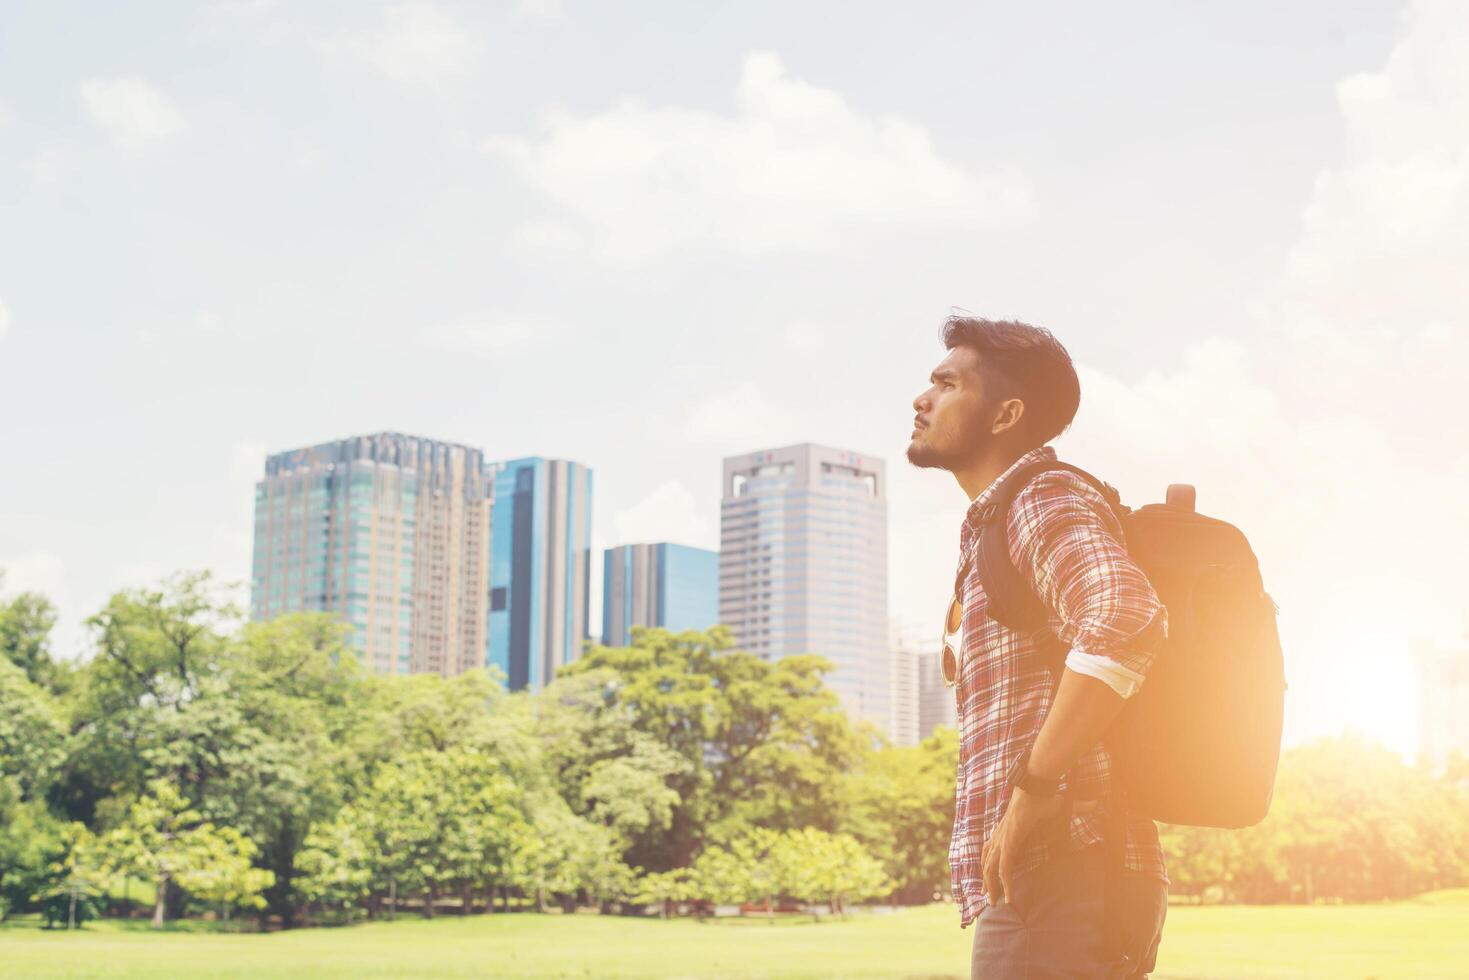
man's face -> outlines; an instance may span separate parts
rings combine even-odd
[[[907,457],[914,466],[951,470],[973,460],[990,438],[990,426],[986,425],[986,407],[977,354],[966,347],[955,347],[932,372],[929,387],[914,400],[915,420]]]

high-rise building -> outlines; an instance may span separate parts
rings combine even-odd
[[[1469,761],[1469,647],[1445,648],[1423,645],[1418,652],[1421,685],[1419,761],[1436,770],[1442,770],[1452,756],[1456,754]]]
[[[491,490],[479,449],[394,433],[378,433],[275,454],[266,460],[265,477],[256,486],[251,613],[257,621],[296,611],[331,611],[352,626],[351,639],[368,665],[382,673],[432,672],[448,676],[485,665]]]
[[[919,659],[916,647],[900,640],[893,644],[891,654],[890,709],[889,737],[893,745],[901,747],[916,746],[920,740]]]
[[[663,627],[675,633],[687,630],[705,630],[718,623],[719,552],[670,543],[624,545],[604,551],[602,644],[625,647],[630,641],[632,625]]]
[[[895,627],[892,631],[892,678],[887,686],[889,693],[887,712],[890,718],[886,736],[895,746],[917,745],[923,736],[918,730],[918,659],[924,648],[920,631],[911,626]]]
[[[887,607],[887,491],[883,461],[838,449],[805,444],[726,458],[723,464],[720,572],[720,621],[732,628],[737,646],[770,659],[798,653],[817,653],[836,665],[828,680],[850,713],[886,729],[891,723],[889,693],[891,678]]]
[[[919,721],[918,732],[920,740],[930,737],[936,727],[943,726],[957,728],[957,707],[955,691],[944,683],[942,674],[941,653],[936,647],[919,652],[915,658],[917,668],[919,711]]]
[[[495,478],[489,624],[489,661],[503,671],[510,690],[539,689],[553,679],[557,667],[578,659],[588,638],[592,471],[579,463],[528,457],[499,465]]]

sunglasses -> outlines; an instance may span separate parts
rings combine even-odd
[[[944,684],[949,687],[955,687],[959,677],[961,633],[963,610],[962,598],[956,591],[949,606],[944,625],[941,660]]]
[[[955,579],[953,595],[946,614],[941,642],[941,659],[943,679],[946,686],[953,687],[957,685],[961,666],[963,607],[963,594],[962,587],[967,575],[973,556],[972,553],[963,563]]]

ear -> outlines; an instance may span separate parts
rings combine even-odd
[[[1023,417],[1024,413],[1024,404],[1022,400],[1017,398],[1002,400],[996,408],[991,430],[993,436],[1015,429]]]

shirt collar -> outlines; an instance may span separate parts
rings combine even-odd
[[[998,488],[1006,478],[1024,466],[1044,460],[1056,460],[1056,452],[1048,446],[1042,446],[1025,453],[974,498],[967,510],[963,527],[961,531],[961,542],[966,543],[979,533],[990,504]]]

